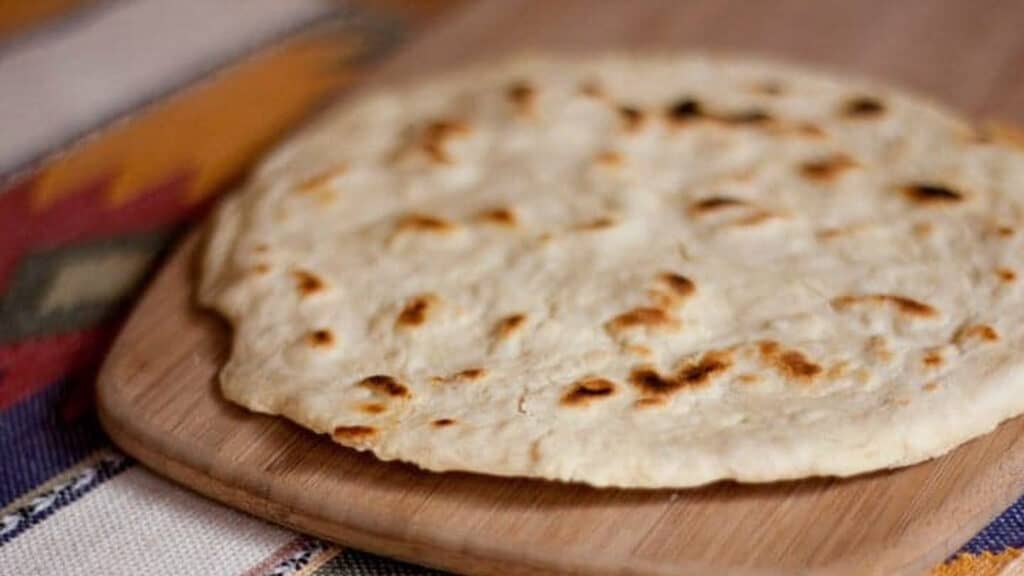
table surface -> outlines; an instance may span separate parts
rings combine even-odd
[[[338,92],[374,73],[378,59],[407,46],[388,67],[391,74],[414,73],[418,58],[460,60],[508,50],[515,46],[561,47],[564,43],[645,47],[676,45],[769,53],[798,61],[867,73],[958,106],[971,115],[1024,121],[1024,4],[1018,2],[931,0],[868,3],[784,1],[754,4],[738,0],[686,2],[403,2],[396,0],[373,4],[297,0],[286,5],[252,0],[242,26],[231,2],[202,0],[93,1],[41,0],[33,11],[0,5],[0,173],[0,455],[8,465],[0,467],[0,566],[18,566],[22,573],[183,573],[306,574],[428,574],[427,570],[332,546],[223,508],[157,478],[112,448],[98,428],[90,399],[95,369],[130,304],[180,230],[203,214],[211,199],[236,181],[253,158]],[[934,570],[935,575],[1017,573],[1024,536],[1024,504],[1018,503],[967,545],[964,554]],[[813,29],[795,27],[796,15],[810,10]],[[489,34],[484,23],[501,20],[504,34]],[[874,39],[869,50],[853,53],[866,33]],[[970,82],[942,70],[975,70]],[[177,29],[194,21],[185,42]]]

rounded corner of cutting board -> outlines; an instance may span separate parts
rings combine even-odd
[[[687,570],[751,576],[802,573],[824,576],[917,574],[941,560],[1015,499],[1024,464],[1024,421],[1021,417],[937,460],[904,469],[841,480],[824,479],[759,486],[728,484],[669,492],[603,490],[536,481],[414,471],[408,466],[381,462],[336,445],[275,418],[250,414],[227,404],[216,392],[213,379],[224,357],[224,335],[207,313],[196,310],[192,297],[190,264],[198,243],[195,235],[181,245],[151,285],[115,342],[97,380],[97,405],[101,423],[116,444],[148,467],[207,496],[277,523],[370,551],[470,574],[627,574],[658,576]],[[246,446],[246,454],[235,454],[231,446]],[[221,435],[211,442],[210,429]]]

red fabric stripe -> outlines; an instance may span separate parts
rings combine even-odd
[[[11,188],[0,193],[0,296],[5,289],[16,262],[23,252],[30,229],[31,213],[28,203],[31,191],[34,185],[34,178],[27,178]]]
[[[115,208],[109,206],[105,196],[113,177],[108,175],[83,185],[40,213],[33,213],[30,204],[33,179],[28,179],[0,195],[0,290],[6,288],[18,260],[29,251],[98,238],[158,229],[194,216],[204,206],[200,205],[186,205],[182,200],[195,178],[195,170],[181,169],[139,193],[135,199]]]
[[[0,410],[20,401],[65,376],[70,376],[91,379],[116,330],[111,324],[77,332],[43,337],[0,348]],[[91,395],[86,395],[82,398],[77,398],[67,406],[67,410],[78,414],[91,406]]]

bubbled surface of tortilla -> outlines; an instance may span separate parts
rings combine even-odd
[[[1017,271],[1023,269],[1024,157],[1020,149],[920,99],[877,86],[764,62],[707,57],[524,58],[364,94],[342,104],[266,159],[242,190],[225,200],[212,223],[200,289],[201,301],[225,314],[235,328],[231,356],[220,377],[225,397],[257,412],[279,414],[343,444],[434,470],[462,470],[626,487],[693,486],[721,479],[756,482],[819,475],[845,475],[908,464],[936,456],[1024,411],[1024,380],[1021,376],[1024,303]]]

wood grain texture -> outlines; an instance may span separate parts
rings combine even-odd
[[[273,521],[371,551],[473,574],[578,574],[884,575],[917,574],[938,562],[1014,500],[1024,486],[1024,418],[1019,418],[942,458],[910,468],[842,480],[820,479],[753,486],[723,483],[694,491],[623,491],[464,474],[431,474],[350,451],[278,419],[250,414],[221,400],[213,378],[227,351],[227,328],[192,305],[194,238],[184,245],[157,279],[120,336],[103,369],[99,384],[99,411],[105,427],[119,445],[151,467],[203,493]],[[1024,121],[1024,2],[929,0],[899,2],[694,0],[665,2],[492,2],[472,5],[420,37],[374,75],[375,83],[429,73],[457,64],[523,48],[598,49],[691,47],[756,53],[883,79],[976,115]]]

